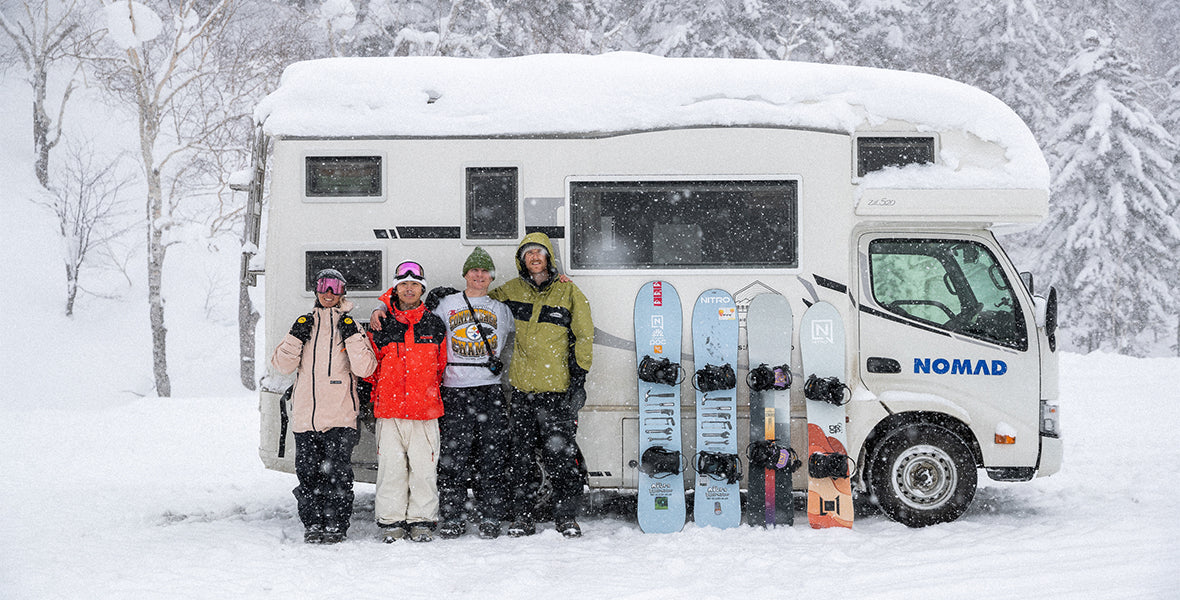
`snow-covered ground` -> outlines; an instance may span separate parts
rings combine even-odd
[[[1180,525],[1171,518],[1180,513],[1180,392],[1175,384],[1180,358],[1135,359],[1112,355],[1062,356],[1062,416],[1066,445],[1065,468],[1056,476],[1018,485],[984,481],[970,510],[958,522],[914,531],[877,515],[860,516],[851,531],[812,530],[804,525],[767,531],[745,527],[725,531],[688,526],[680,535],[643,535],[628,511],[606,511],[584,518],[585,538],[567,541],[550,529],[530,538],[486,540],[470,537],[427,544],[378,544],[372,519],[373,486],[359,483],[350,540],[337,546],[304,546],[292,496],[293,476],[264,470],[257,456],[257,397],[237,387],[235,326],[222,310],[206,317],[203,299],[182,292],[206,278],[206,259],[198,252],[176,252],[169,317],[174,398],[139,397],[151,387],[145,300],[131,291],[120,301],[88,297],[72,320],[61,316],[61,287],[52,230],[40,209],[18,198],[0,201],[0,222],[7,223],[0,246],[9,306],[0,337],[0,474],[0,598],[107,598],[426,597],[695,598],[844,597],[877,598],[1174,598],[1180,585]]]

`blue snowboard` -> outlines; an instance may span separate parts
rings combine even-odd
[[[670,383],[669,379],[683,379],[672,366],[667,366],[659,373],[664,376],[664,381],[650,382],[638,376],[639,450],[640,468],[638,476],[638,522],[644,533],[669,533],[681,531],[685,523],[686,509],[683,468],[687,461],[682,460],[680,385]],[[680,299],[673,285],[664,281],[653,281],[644,285],[636,296],[634,308],[634,319],[637,365],[642,365],[646,359],[656,364],[674,365],[680,363],[683,318]],[[660,359],[667,359],[669,363],[660,363]]]
[[[741,524],[740,471],[738,464],[736,386],[702,390],[716,385],[701,385],[718,378],[702,376],[702,371],[710,367],[714,372],[727,370],[736,379],[739,327],[736,305],[728,291],[710,288],[699,296],[693,309],[692,324],[695,374],[692,381],[696,390],[696,418],[697,438],[694,465],[697,471],[694,498],[694,518],[697,525],[724,528],[736,527]]]

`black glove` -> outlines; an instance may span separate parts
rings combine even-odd
[[[588,371],[580,367],[571,361],[570,368],[570,382],[567,394],[571,409],[576,412],[583,408],[587,399],[587,395],[585,389],[585,382]]]
[[[442,298],[454,294],[459,293],[459,290],[449,287],[440,286],[432,289],[427,295],[423,302],[427,310],[432,311],[436,309]]]
[[[358,323],[348,314],[344,314],[339,318],[338,327],[343,339],[347,339],[353,335],[359,333]]]
[[[291,328],[289,333],[296,338],[305,343],[310,339],[313,325],[314,313],[308,313],[297,318]]]

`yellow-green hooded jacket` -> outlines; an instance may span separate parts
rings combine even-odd
[[[516,329],[513,353],[509,368],[509,382],[514,388],[528,392],[565,392],[569,388],[571,371],[584,376],[591,366],[594,329],[588,300],[573,282],[563,283],[557,279],[558,271],[554,264],[552,244],[544,233],[531,233],[524,237],[516,251],[516,264],[520,276],[491,291],[490,297],[506,304],[514,316]],[[543,246],[548,254],[549,279],[539,285],[532,280],[522,259],[522,250],[533,243]]]

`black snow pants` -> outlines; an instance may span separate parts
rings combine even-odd
[[[300,485],[292,491],[296,498],[299,516],[305,527],[316,525],[345,532],[348,528],[352,512],[354,496],[353,487],[354,475],[350,457],[359,437],[356,428],[339,427],[323,432],[310,431],[294,434],[296,447],[296,474]]]
[[[511,438],[506,398],[500,384],[462,388],[442,387],[444,414],[439,420],[440,440],[440,455],[438,463],[439,516],[442,521],[453,521],[476,516],[486,519],[503,520],[506,516],[505,505],[508,488],[508,465],[511,448]],[[470,481],[474,492],[474,512],[467,510],[467,490]]]
[[[573,519],[577,514],[583,491],[583,482],[577,462],[576,428],[576,411],[571,407],[566,392],[539,392],[531,393],[513,389],[510,415],[513,447],[512,466],[512,482],[513,490],[512,507],[514,520],[536,521],[537,488],[533,472],[538,456],[549,479],[553,494],[553,518],[557,522]]]

